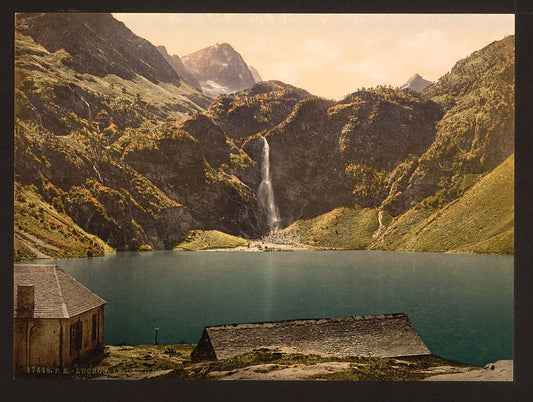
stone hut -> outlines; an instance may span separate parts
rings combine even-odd
[[[191,355],[193,361],[225,359],[261,348],[279,349],[299,353],[335,356],[394,357],[431,355],[431,353],[411,324],[405,313],[368,316],[362,316],[327,319],[312,319],[228,325],[206,327],[198,344]]]
[[[55,265],[16,265],[14,267],[14,337],[13,358],[15,371],[26,371],[32,367],[46,369],[68,367],[74,361],[83,357],[103,345],[104,306],[106,302]]]

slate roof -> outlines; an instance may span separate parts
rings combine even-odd
[[[302,353],[315,353],[336,356],[355,356],[394,357],[427,355],[431,353],[411,324],[405,313],[368,316],[361,316],[327,319],[313,319],[214,326],[205,328],[203,339],[199,343],[199,348],[211,347],[217,359],[223,359],[246,353],[259,348],[285,348]],[[197,355],[209,356],[204,351],[198,350]]]
[[[66,273],[56,265],[46,265],[14,264],[14,314],[16,318],[17,300],[17,285],[34,285],[34,318],[70,318],[105,304],[106,302],[72,277]]]

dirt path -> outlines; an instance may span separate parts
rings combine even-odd
[[[27,233],[21,234],[23,233],[18,233],[20,234],[16,235],[17,239],[18,240],[26,247],[32,252],[35,254],[35,258],[38,259],[46,259],[53,258],[45,254],[31,244],[30,241],[35,241],[35,242],[40,244],[40,245],[44,246],[44,243],[33,236],[32,236]],[[27,239],[23,236],[25,236],[31,239],[29,240]]]

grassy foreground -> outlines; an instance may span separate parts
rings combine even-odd
[[[347,357],[343,358],[315,355],[307,355],[274,349],[258,349],[246,354],[227,359],[195,363],[190,361],[190,354],[196,345],[184,344],[168,344],[166,345],[107,345],[102,354],[78,366],[67,377],[77,379],[127,379],[131,380],[148,379],[216,380],[322,380],[377,381],[417,381],[434,375],[467,372],[475,368],[464,364],[448,361],[435,356],[392,358]]]

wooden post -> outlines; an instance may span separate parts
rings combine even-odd
[[[157,337],[159,329],[159,328],[157,325],[155,328],[154,326],[155,335],[154,344],[156,345],[158,344]]]

